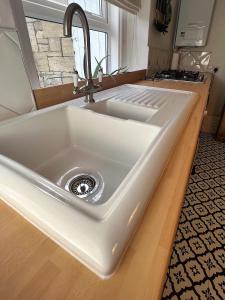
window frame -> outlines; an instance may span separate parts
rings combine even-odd
[[[121,13],[119,8],[115,6],[110,4],[106,1],[102,0],[102,9],[103,15],[101,16],[85,11],[88,21],[90,29],[107,33],[106,50],[106,55],[108,56],[107,63],[107,72],[110,72],[116,69],[120,66],[121,55],[120,42],[121,40],[120,36],[121,28],[120,15]],[[23,5],[24,9],[24,13],[26,17],[34,18],[47,21],[58,23],[63,23],[63,19],[64,15],[67,5],[67,1],[64,0],[64,4],[57,3],[51,0],[36,0],[35,2],[31,0],[22,0]],[[79,18],[74,18],[73,22],[73,26],[81,27],[81,22],[80,24]]]
[[[47,0],[39,0],[35,2],[27,0],[22,0],[24,11],[26,17],[34,18],[47,21],[58,23],[63,23],[64,14],[67,6],[67,4],[60,4],[53,1]],[[107,32],[109,31],[108,16],[108,6],[106,1],[102,0],[102,6],[103,16],[99,16],[95,14],[85,11],[89,24],[90,29],[94,29]],[[81,25],[78,18],[74,18],[73,22],[73,26],[77,26],[80,27]]]

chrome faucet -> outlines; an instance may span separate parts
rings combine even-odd
[[[72,22],[74,14],[78,14],[80,18],[81,24],[83,29],[84,41],[84,69],[85,81],[86,81],[84,86],[80,88],[79,87],[75,85],[74,93],[76,94],[81,93],[85,95],[85,102],[91,103],[95,103],[93,96],[94,93],[100,90],[101,86],[101,81],[99,85],[95,85],[92,78],[91,63],[91,59],[90,38],[90,34],[88,22],[84,11],[81,7],[81,6],[76,3],[70,3],[65,12],[63,26],[64,36],[67,37],[72,37]],[[74,75],[78,77],[78,74],[76,70]]]

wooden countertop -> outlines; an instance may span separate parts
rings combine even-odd
[[[163,287],[181,209],[200,129],[205,106],[207,101],[210,82],[210,76],[205,83],[196,84],[170,81],[142,81],[137,83],[143,85],[170,88],[197,92],[200,96],[199,101],[175,149],[164,174],[153,197],[150,202],[142,222],[117,272],[110,280],[102,281],[38,230],[0,200],[0,299],[35,300],[115,300],[153,300],[160,299]]]

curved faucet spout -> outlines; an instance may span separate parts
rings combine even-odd
[[[92,76],[91,65],[91,60],[90,39],[90,34],[88,22],[84,11],[81,7],[81,6],[76,3],[71,3],[67,8],[65,12],[63,26],[64,36],[68,37],[72,37],[72,22],[74,14],[78,14],[80,18],[81,24],[83,29],[84,41],[84,72],[86,80],[87,80],[86,85],[89,90],[93,89],[94,87]]]

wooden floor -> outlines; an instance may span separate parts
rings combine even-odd
[[[198,84],[166,82],[143,82],[139,84],[151,85],[188,90],[193,90],[201,94],[199,101],[176,147],[165,172],[144,216],[143,221],[130,246],[117,272],[110,280],[102,281],[84,267],[77,261],[20,216],[5,204],[0,201],[0,300],[77,300],[126,300],[160,300],[177,225],[190,170],[201,125],[201,121],[208,96],[210,78],[206,84]]]

